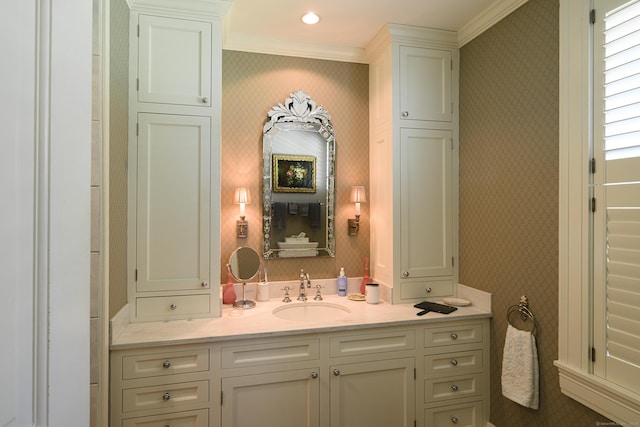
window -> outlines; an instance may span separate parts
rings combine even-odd
[[[636,379],[640,376],[640,336],[637,332],[640,325],[640,156],[640,30],[640,0],[594,0],[595,24],[590,24],[591,8],[585,0],[560,0],[560,124],[559,337],[558,371],[562,392],[621,424],[637,423],[640,418],[640,389]]]
[[[597,9],[602,16],[594,24],[594,77],[593,152],[596,167],[593,172],[592,193],[595,201],[593,227],[594,346],[595,350],[594,374],[640,394],[640,323],[640,0],[601,0],[602,6]]]

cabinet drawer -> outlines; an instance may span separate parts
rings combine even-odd
[[[428,355],[424,357],[424,368],[426,377],[433,377],[446,375],[450,376],[482,371],[483,365],[483,354],[482,350],[476,350],[474,351]]]
[[[204,295],[184,295],[136,298],[136,318],[139,320],[164,320],[175,317],[179,317],[183,318],[192,315],[202,315],[210,312],[210,299],[208,294]]]
[[[205,404],[209,402],[209,381],[198,381],[194,382],[172,384],[157,386],[126,389],[122,391],[122,408],[123,412],[129,412],[143,410],[174,408],[178,409],[183,406],[197,404]]]
[[[141,354],[122,357],[122,380],[186,373],[209,371],[210,361],[210,355],[208,347],[187,351],[158,353],[150,354]]]
[[[460,325],[454,325],[438,328],[425,328],[424,333],[424,342],[425,348],[437,346],[445,346],[474,343],[481,343],[483,340],[483,329],[481,324],[464,324]]]
[[[415,348],[415,333],[411,330],[401,330],[399,331],[340,336],[331,338],[330,343],[330,357],[339,357],[359,355],[393,351],[412,350]]]
[[[443,400],[475,396],[480,396],[482,392],[482,373],[476,373],[463,376],[451,377],[425,380],[425,403],[431,403]]]
[[[446,280],[444,281],[430,281],[408,282],[405,281],[401,282],[401,300],[420,299],[453,295],[453,284],[452,280]]]
[[[316,339],[277,342],[249,345],[244,345],[225,347],[221,349],[222,365],[223,368],[237,368],[278,364],[315,360],[319,359],[319,341]]]
[[[201,410],[175,413],[163,415],[128,419],[122,421],[122,427],[205,427],[209,427],[209,415],[208,410],[203,409]]]
[[[425,426],[449,427],[483,427],[482,402],[472,402],[468,403],[448,406],[425,410]]]

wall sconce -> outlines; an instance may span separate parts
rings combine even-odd
[[[355,219],[348,219],[349,235],[353,236],[357,235],[359,230],[360,212],[360,203],[366,203],[365,186],[352,186],[351,190],[350,201],[355,204]]]
[[[240,219],[236,223],[236,230],[238,238],[246,238],[248,229],[248,223],[245,219],[245,204],[251,203],[251,199],[249,189],[246,187],[236,187],[234,195],[234,203],[240,205]]]

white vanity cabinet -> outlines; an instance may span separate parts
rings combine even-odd
[[[218,398],[219,388],[212,378],[213,355],[209,346],[182,345],[147,349],[124,350],[111,353],[111,427],[143,427],[175,425],[186,427],[211,427],[211,421],[220,415],[212,405],[212,399]]]
[[[222,414],[221,425],[227,427],[275,426],[282,427],[318,427],[320,422],[320,339],[316,336],[295,339],[265,339],[234,342],[222,345],[220,349],[221,356]]]
[[[393,288],[392,303],[404,303],[453,294],[458,280],[458,269],[456,261],[458,254],[458,83],[459,55],[455,33],[389,24],[374,39],[367,50],[370,56],[370,183],[372,227],[377,232],[371,235],[371,262],[372,276]]]
[[[414,329],[390,328],[386,330],[380,330],[341,334],[329,337],[329,351],[330,355],[329,378],[330,419],[329,426],[334,427],[348,426],[353,427],[389,426],[406,427],[414,426],[415,416],[415,333]]]
[[[424,353],[418,377],[420,378],[419,393],[423,398],[421,404],[425,426],[445,426],[484,427],[489,413],[489,350],[488,346],[489,322],[452,322],[442,326],[423,328]]]
[[[218,10],[224,3],[212,1],[127,0],[130,7],[129,52],[129,117],[127,271],[129,312],[131,322],[214,317],[220,314],[219,278],[220,204],[220,129],[222,17],[227,10]]]
[[[111,369],[111,427],[153,426],[224,427],[432,427],[453,426],[484,427],[489,413],[489,318],[472,319],[380,327],[374,326],[343,331],[338,330],[268,337],[258,335],[219,341],[213,336],[210,343],[173,345],[155,348],[112,350]]]

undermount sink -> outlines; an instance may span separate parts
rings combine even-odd
[[[273,310],[273,314],[277,317],[287,320],[307,321],[336,320],[347,319],[351,312],[349,308],[336,304],[320,302],[305,302],[301,303],[292,303],[278,307]]]

